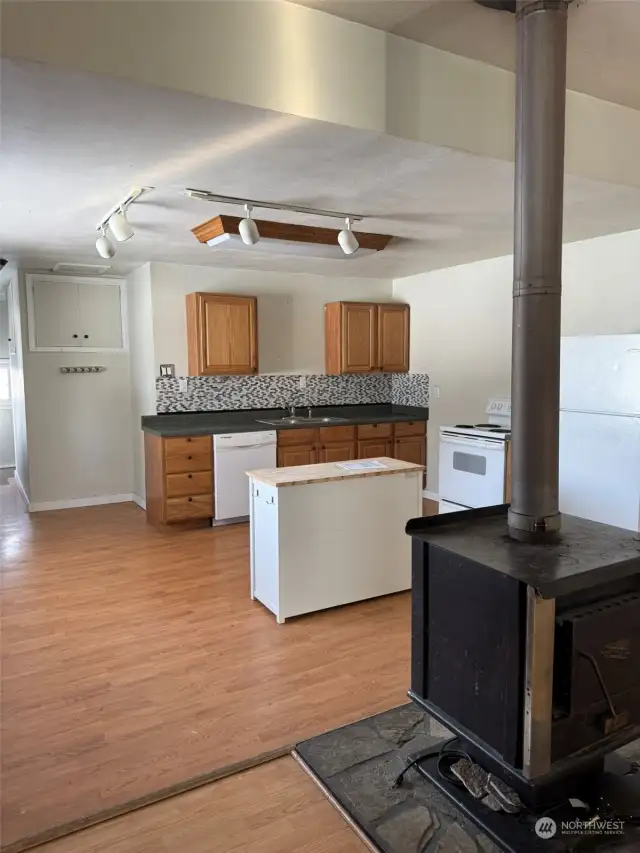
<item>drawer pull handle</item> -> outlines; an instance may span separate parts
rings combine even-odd
[[[188,460],[192,460],[192,456],[190,455],[188,456],[187,457]]]
[[[191,479],[193,475],[191,474],[189,474],[187,475],[189,479]]]
[[[188,497],[188,502],[192,502],[193,498],[192,497]]]
[[[192,440],[191,438],[187,438],[186,440],[187,442],[191,442]]]

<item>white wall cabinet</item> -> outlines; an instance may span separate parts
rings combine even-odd
[[[29,338],[30,351],[111,352],[126,349],[126,335],[124,281],[119,279],[100,279],[31,274],[26,276]]]

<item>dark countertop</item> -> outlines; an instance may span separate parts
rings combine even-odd
[[[535,588],[542,598],[555,598],[635,575],[640,576],[640,535],[631,531],[563,514],[561,536],[559,543],[540,545],[516,542],[507,536],[507,505],[503,507],[464,511],[427,518],[417,518],[408,522],[406,530],[413,537],[482,564]]]
[[[280,418],[288,414],[282,409],[266,409],[192,413],[175,413],[141,417],[142,430],[161,436],[209,435],[226,433],[308,428],[306,424],[289,425],[285,424],[274,426],[258,422],[259,420]],[[314,417],[337,417],[345,419],[340,423],[326,424],[327,427],[360,424],[428,420],[428,408],[393,405],[391,404],[321,407],[312,407]],[[300,406],[297,411],[302,418],[307,415],[307,407]],[[309,428],[316,428],[323,425],[311,424]]]

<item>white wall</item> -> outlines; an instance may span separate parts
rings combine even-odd
[[[12,402],[12,409],[15,455],[15,476],[25,497],[29,500],[30,488],[30,479],[25,396],[24,375],[22,320],[26,309],[24,289],[20,289],[18,272],[14,264],[6,266],[2,273],[8,277],[7,295],[9,311],[9,322],[12,340],[9,349]]]
[[[392,282],[387,280],[343,278],[301,274],[250,271],[246,270],[151,263],[151,282],[153,305],[153,333],[155,344],[155,368],[157,374],[159,363],[175,363],[177,376],[187,375],[186,294],[197,291],[245,294],[258,297],[259,369],[261,373],[280,372],[323,373],[325,368],[324,347],[324,303],[341,300],[385,300],[392,296]]]
[[[429,373],[431,385],[427,489],[437,494],[438,431],[441,425],[483,420],[487,399],[492,396],[510,396],[512,255],[400,279],[394,282],[394,297],[411,304],[411,370]],[[640,230],[564,245],[562,334],[610,334],[640,332]],[[441,396],[437,400],[434,391],[439,386]]]
[[[151,287],[151,265],[147,264],[132,272],[127,282],[130,358],[131,398],[132,422],[133,495],[137,502],[143,503],[145,498],[144,435],[140,427],[141,416],[156,414],[155,376],[158,371],[155,365]]]
[[[499,158],[512,159],[514,132],[514,73],[282,0],[187,2],[180,0],[148,0],[144,2],[34,2],[24,1],[3,3],[2,55],[86,70],[314,119],[383,132]],[[640,187],[640,112],[569,90],[567,97],[566,167],[569,173]]]
[[[129,353],[49,353],[28,351],[26,328],[26,312],[22,312],[22,333],[24,341],[24,378],[31,509],[42,509],[49,505],[77,501],[128,496],[132,491],[131,394],[129,368]],[[106,371],[98,374],[64,375],[59,372],[60,366],[78,366],[97,363],[106,367]],[[24,275],[20,274],[21,301],[24,306]]]
[[[15,463],[13,417],[11,405],[0,403],[0,467],[13,467]],[[0,288],[0,359],[6,367],[9,363],[9,305],[6,289]]]

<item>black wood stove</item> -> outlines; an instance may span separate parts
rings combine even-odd
[[[571,809],[586,809],[589,826],[603,815],[633,816],[640,813],[640,773],[607,771],[604,757],[640,736],[640,541],[635,533],[559,514],[558,491],[559,402],[563,196],[568,0],[517,0],[516,4],[499,1],[488,5],[517,12],[515,206],[512,355],[511,505],[479,509],[410,521],[406,530],[413,538],[413,605],[411,698],[459,736],[461,758],[450,768],[454,775],[442,773],[443,755],[425,757],[417,769],[437,784],[504,849],[513,853],[575,849],[556,836],[549,810],[568,802]],[[534,833],[525,819],[538,815],[542,821]],[[627,849],[640,851],[638,834]]]
[[[411,520],[406,529],[413,539],[411,698],[461,738],[462,748],[481,766],[496,775],[515,790],[531,814],[538,815],[568,797],[607,798],[606,790],[593,791],[614,779],[604,772],[604,757],[640,736],[640,541],[635,533],[564,515],[561,539],[546,545],[514,541],[506,532],[507,505]],[[447,793],[507,850],[547,849],[524,823],[490,814],[466,794],[444,786]],[[640,811],[640,775],[616,781],[618,802],[608,805],[619,814]],[[442,785],[434,760],[419,766],[432,781]]]

